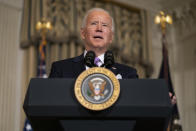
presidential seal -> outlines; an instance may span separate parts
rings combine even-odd
[[[74,89],[75,95],[80,104],[87,108],[88,109],[97,111],[106,109],[113,105],[115,103],[119,96],[120,92],[120,85],[118,80],[114,74],[109,70],[105,68],[97,67],[93,67],[95,68],[91,68],[81,73],[77,79],[75,83],[75,85]]]

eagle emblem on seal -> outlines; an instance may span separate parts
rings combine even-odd
[[[95,78],[91,79],[88,83],[88,87],[89,85],[90,91],[91,91],[90,96],[96,100],[98,100],[103,99],[106,94],[107,94],[108,90],[105,90],[106,82],[106,81],[100,78]]]

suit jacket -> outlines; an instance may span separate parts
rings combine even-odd
[[[83,54],[81,55],[76,57],[63,60],[55,62],[52,64],[51,71],[49,77],[50,78],[76,78],[80,75],[79,74],[86,70],[86,68],[84,62],[84,56]],[[116,63],[108,70],[111,70],[115,75],[120,74],[122,77],[122,79],[134,78],[138,78],[138,76],[136,70],[134,68],[124,65]]]

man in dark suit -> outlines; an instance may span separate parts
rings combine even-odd
[[[84,18],[82,25],[81,31],[81,38],[82,38],[84,42],[85,50],[83,54],[77,57],[59,61],[53,63],[49,77],[52,78],[77,78],[80,73],[89,68],[84,62],[84,58],[87,52],[90,51],[94,51],[96,56],[97,58],[98,56],[98,66],[104,64],[104,55],[108,48],[111,43],[112,43],[114,30],[114,24],[113,19],[109,14],[108,12],[102,9],[98,8],[94,8],[90,10],[89,10]],[[135,78],[139,78],[135,69],[121,64],[116,63],[109,68],[117,77],[118,79]]]

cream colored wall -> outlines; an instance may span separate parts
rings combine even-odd
[[[178,4],[173,4],[169,3],[168,7],[166,3],[162,4],[164,5],[165,9],[172,13],[176,13],[175,19],[174,23],[172,27],[169,31],[169,36],[168,40],[170,41],[169,52],[170,50],[170,62],[172,74],[173,82],[177,97],[181,120],[182,128],[183,126],[183,131],[191,131],[195,130],[196,124],[195,126],[196,120],[196,43],[195,45],[196,39],[196,7],[196,1],[192,0],[189,0],[185,2],[181,1],[179,1],[173,0]]]
[[[196,120],[196,43],[195,45],[196,39],[196,24],[192,25],[191,24],[190,20],[187,20],[186,26],[184,27],[177,25],[175,26],[174,31],[175,38],[173,38],[174,44],[170,47],[171,53],[172,67],[174,84],[176,91],[180,113],[182,119],[181,119],[184,131],[188,131],[195,130],[196,124],[195,126]],[[196,18],[195,21],[196,23]]]
[[[24,53],[19,47],[19,39],[20,29],[22,10],[22,0],[0,0],[0,61],[0,115],[0,131],[19,131],[20,129],[21,105],[21,92],[22,74],[23,70],[22,69],[23,57]]]
[[[172,70],[173,68],[174,87],[175,85],[176,93],[177,95],[181,118],[184,131],[186,131],[195,130],[196,124],[195,126],[196,120],[196,43],[195,45],[196,37],[191,37],[193,38],[183,38],[174,45],[172,50],[173,54],[172,53],[173,58],[173,62],[174,64]]]

